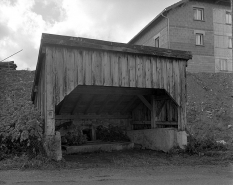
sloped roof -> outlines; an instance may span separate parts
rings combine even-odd
[[[130,44],[134,44],[134,41],[149,28],[158,22],[163,18],[165,17],[163,16],[166,16],[169,11],[182,5],[185,3],[189,2],[190,1],[197,1],[213,3],[228,3],[229,5],[230,1],[231,0],[182,0],[166,8],[159,14],[150,22],[136,35],[127,43]]]

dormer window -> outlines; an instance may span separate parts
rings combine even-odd
[[[155,47],[159,48],[159,37],[158,37],[156,38],[155,39]]]

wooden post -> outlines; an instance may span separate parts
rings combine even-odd
[[[46,111],[45,130],[45,135],[47,136],[54,135],[55,133],[55,118],[54,113],[55,115],[54,95],[54,78],[52,62],[52,53],[48,52],[46,54],[45,75],[46,97]]]
[[[178,106],[178,130],[181,131],[185,131],[186,127],[187,118],[186,117],[186,110],[187,96],[186,79],[186,72],[185,67],[186,69],[185,63],[181,64],[180,62],[180,87],[181,85],[180,94],[180,106]]]
[[[96,139],[96,133],[95,126],[92,125],[91,130],[92,128],[92,141],[95,141]]]
[[[50,49],[46,49],[45,72],[45,123],[45,140],[44,145],[47,156],[53,159],[57,160],[61,160],[62,158],[61,143],[61,139],[60,134],[58,131],[55,135],[55,103],[54,99],[55,95],[54,88],[55,82],[54,84],[55,79],[53,71],[53,66],[52,53]]]
[[[151,114],[151,127],[152,129],[157,127],[156,122],[157,118],[156,115],[156,106],[155,95],[152,95],[151,98],[151,107],[152,105]]]

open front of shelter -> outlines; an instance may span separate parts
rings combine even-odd
[[[55,35],[47,34],[43,34],[42,37],[32,93],[32,100],[37,108],[41,111],[41,114],[45,121],[45,132],[44,130],[45,141],[44,145],[48,155],[58,160],[62,158],[61,149],[61,134],[54,129],[64,123],[69,122],[76,125],[80,125],[87,130],[90,130],[90,140],[96,140],[96,127],[101,124],[105,125],[112,124],[121,126],[127,133],[132,142],[143,146],[144,148],[167,151],[177,145],[181,146],[185,144],[186,140],[185,130],[186,122],[186,73],[187,61],[192,58],[189,52],[142,46],[118,43],[89,39]]]

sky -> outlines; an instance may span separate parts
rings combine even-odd
[[[132,38],[154,18],[167,7],[179,1],[180,0],[96,0],[0,0],[0,61],[22,49],[22,51],[6,60],[4,61],[13,61],[18,66],[16,70],[21,70],[25,69],[30,70],[35,70],[36,67],[40,43],[42,33],[46,33],[70,36],[96,39],[109,41],[126,43]]]

